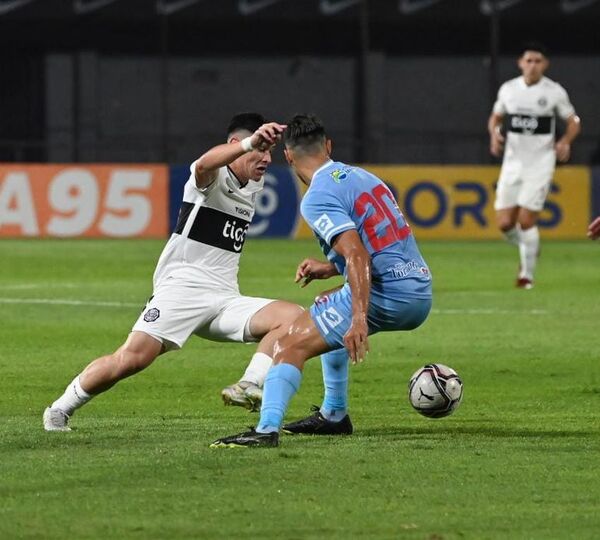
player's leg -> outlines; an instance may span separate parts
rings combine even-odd
[[[282,428],[283,432],[291,434],[322,435],[348,435],[353,433],[353,426],[348,411],[349,358],[346,349],[340,349],[327,352],[321,355],[321,360],[324,388],[324,396],[321,406],[312,408],[313,414],[299,420],[284,424]]]
[[[96,359],[68,385],[65,391],[44,413],[44,426],[47,431],[67,431],[69,417],[94,396],[105,391],[122,379],[140,371],[150,365],[159,354],[168,350],[180,348],[185,342],[199,323],[206,319],[214,316],[214,306],[209,295],[199,294],[195,288],[187,288],[179,284],[160,288],[152,297],[134,325],[131,333],[125,343],[112,354]]]
[[[139,331],[131,333],[125,343],[112,354],[100,357],[93,361],[68,385],[63,394],[44,411],[44,428],[48,431],[69,431],[68,421],[75,411],[87,403],[93,397],[107,390],[119,381],[148,367],[161,352],[163,348],[163,344],[152,336]]]
[[[282,425],[285,412],[290,401],[299,388],[304,364],[309,358],[344,346],[343,337],[348,330],[352,317],[352,301],[349,287],[345,287],[331,296],[328,302],[313,305],[309,312],[305,312],[297,318],[284,335],[274,343],[274,363],[266,376],[260,419],[256,430],[220,439],[213,443],[211,447],[252,446],[276,446],[278,442],[278,432]]]
[[[520,260],[520,269],[517,281],[517,286],[521,288],[528,289],[533,288],[534,274],[540,250],[540,237],[537,223],[539,216],[539,212],[525,208],[521,208],[519,212],[518,220],[520,231],[520,240],[519,244]]]
[[[517,220],[519,212],[519,207],[511,207],[509,208],[503,208],[496,210],[496,222],[499,229],[503,234],[506,240],[513,245],[518,246],[520,241],[519,234],[519,230],[517,226]]]
[[[259,421],[256,429],[250,431],[219,439],[212,443],[210,447],[271,446],[278,446],[278,433],[283,421],[284,415],[290,401],[300,387],[303,366],[308,359],[327,351],[330,347],[324,340],[308,312],[304,312],[291,326],[285,335],[278,339],[274,345],[274,363],[269,371],[265,380],[263,398]]]
[[[517,282],[518,287],[528,289],[533,287],[535,270],[540,251],[540,237],[537,225],[539,215],[543,207],[551,185],[551,180],[554,173],[554,156],[550,155],[547,159],[536,162],[536,166],[523,171],[524,177],[523,187],[519,194],[518,200],[520,208],[518,216],[518,223],[520,230],[520,242],[519,246],[520,256],[520,270]]]
[[[241,296],[231,300],[204,332],[200,334],[209,339],[249,342],[259,341],[258,347],[240,380],[222,390],[221,395],[225,404],[241,406],[253,410],[259,410],[262,397],[262,389],[266,375],[272,363],[272,352],[274,342],[285,333],[293,321],[303,312],[303,308],[290,302]]]
[[[324,395],[321,407],[315,407],[312,415],[294,422],[285,424],[282,429],[285,433],[296,434],[325,435],[345,435],[353,433],[353,427],[348,412],[349,357],[345,347],[327,352],[321,355],[321,361],[324,391]],[[315,298],[315,306],[326,305],[333,294],[340,290],[342,285],[333,289],[325,291]]]
[[[502,167],[501,172],[496,188],[494,207],[496,214],[496,222],[499,229],[510,244],[518,246],[519,240],[519,232],[517,227],[518,207],[518,198],[522,183],[520,176],[520,170],[515,163],[504,163]]]

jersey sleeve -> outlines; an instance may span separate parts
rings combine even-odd
[[[211,191],[218,182],[219,177],[218,173],[213,182],[203,188],[198,188],[196,184],[195,177],[195,172],[196,164],[198,160],[195,160],[190,166],[190,179],[193,179],[193,184],[195,189],[201,193],[206,194]]]
[[[558,85],[559,92],[558,93],[558,99],[555,107],[558,115],[564,120],[575,114],[575,110],[573,106],[570,101],[568,94],[562,86]]]
[[[493,113],[500,115],[506,115],[506,103],[505,99],[506,93],[506,86],[507,85],[503,84],[498,91],[497,98],[493,106]]]
[[[330,191],[321,190],[309,191],[301,202],[301,214],[311,229],[329,245],[334,237],[342,232],[352,229],[356,229],[356,225],[350,215],[350,211],[338,195]]]

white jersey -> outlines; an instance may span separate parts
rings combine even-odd
[[[535,84],[528,86],[522,76],[505,82],[499,89],[498,96],[493,108],[493,112],[505,117],[506,140],[505,144],[504,161],[513,160],[529,160],[539,158],[545,160],[554,159],[555,154],[554,147],[556,114],[565,120],[576,113],[564,88],[558,83],[544,76]]]
[[[204,189],[198,189],[195,182],[195,161],[190,168],[191,174],[184,188],[183,200],[177,224],[158,261],[153,280],[155,290],[168,280],[183,281],[188,286],[195,286],[220,291],[230,291],[239,294],[238,275],[240,255],[245,241],[246,234],[254,213],[256,195],[263,188],[264,178],[256,182],[251,180],[243,188],[229,167],[221,167],[214,182]]]

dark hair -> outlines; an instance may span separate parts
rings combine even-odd
[[[265,120],[263,116],[257,113],[249,112],[243,112],[235,115],[231,120],[227,129],[227,137],[239,130],[245,130],[254,133],[259,127],[265,123]]]
[[[548,57],[548,51],[546,47],[541,43],[533,41],[524,43],[520,49],[519,57],[521,57],[528,51],[532,51],[540,53],[546,57]]]
[[[307,153],[312,153],[318,151],[324,144],[327,138],[326,132],[323,123],[317,116],[310,114],[297,114],[287,123],[287,127],[284,133],[284,142],[287,147],[294,149],[299,149]]]

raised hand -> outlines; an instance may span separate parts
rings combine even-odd
[[[286,128],[286,125],[279,124],[275,122],[270,122],[263,125],[257,129],[251,137],[252,148],[256,150],[263,151],[271,150],[277,142],[281,140],[282,135]]]

